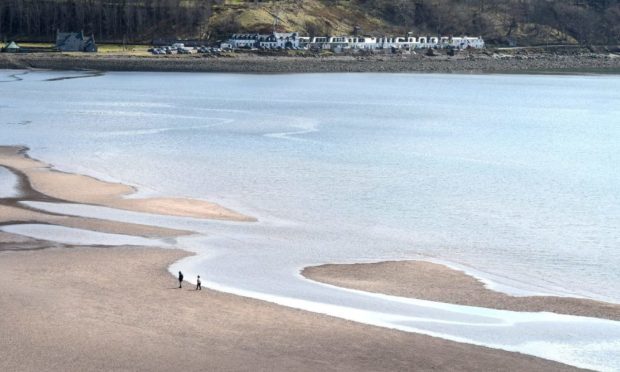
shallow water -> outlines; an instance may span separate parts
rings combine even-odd
[[[38,239],[51,240],[70,245],[95,245],[118,246],[122,245],[166,247],[166,245],[162,240],[137,237],[119,234],[105,233],[53,225],[35,224],[21,224],[0,227],[0,230],[10,233],[23,235]]]
[[[120,221],[194,230],[211,236],[180,237],[176,242],[153,241],[150,245],[163,246],[179,246],[200,254],[179,261],[168,269],[172,274],[182,270],[189,279],[199,274],[208,280],[202,282],[208,287],[227,292],[260,299],[299,309],[323,313],[358,322],[410,332],[422,333],[448,339],[530,354],[586,368],[614,371],[620,369],[620,360],[617,352],[620,348],[620,322],[548,313],[530,313],[496,310],[409,299],[344,289],[309,281],[301,277],[299,271],[282,264],[267,245],[261,245],[259,236],[238,234],[235,240],[223,236],[234,223],[152,215],[84,205],[25,202],[30,207],[80,216],[113,219]],[[90,243],[102,238],[96,234],[74,229],[59,228],[53,235],[64,241]],[[46,232],[40,228],[34,229],[20,225],[4,228],[8,231],[42,239]],[[132,244],[129,237],[113,236],[117,244]],[[247,241],[256,240],[255,246],[246,246]],[[231,257],[236,257],[235,263],[231,262]]]
[[[547,293],[582,296],[620,302],[620,205],[620,150],[620,76],[587,76],[348,74],[266,75],[119,73],[81,79],[46,81],[77,73],[42,72],[19,75],[23,80],[0,84],[0,143],[29,145],[32,154],[62,168],[137,185],[141,194],[188,196],[213,200],[259,218],[259,223],[241,224],[174,219],[163,222],[190,226],[210,236],[179,239],[178,245],[203,254],[171,268],[205,276],[212,287],[345,317],[339,306],[358,321],[433,333],[456,339],[531,353],[587,366],[620,368],[610,354],[620,349],[616,321],[601,327],[588,321],[541,318],[537,314],[515,323],[510,312],[494,312],[490,318],[473,320],[460,309],[451,309],[457,322],[509,323],[500,336],[482,327],[447,327],[428,320],[434,305],[421,309],[418,305],[321,286],[299,278],[298,269],[310,264],[424,258],[447,261],[489,277],[500,289],[514,293]],[[544,322],[546,334],[534,335],[528,322]],[[411,313],[425,321],[412,321]],[[570,334],[582,336],[580,343]]]
[[[17,178],[4,167],[0,167],[0,198],[5,198],[18,197],[19,193],[16,187],[17,185]]]

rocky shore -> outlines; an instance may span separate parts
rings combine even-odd
[[[134,56],[126,55],[38,53],[24,54],[0,53],[0,69],[25,69],[34,68],[60,70],[138,71],[205,72],[252,73],[316,73],[339,72],[425,72],[448,73],[559,73],[577,72],[608,73],[620,73],[620,54],[605,51],[564,53],[550,52],[533,52],[526,50],[500,51],[488,51],[473,53],[462,53],[455,56],[440,55],[434,56],[427,56],[423,53],[408,55],[333,56],[319,57],[263,56],[248,54],[238,54],[222,57],[204,57],[200,55],[180,56]]]

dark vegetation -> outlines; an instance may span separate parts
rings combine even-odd
[[[199,37],[206,27],[214,1],[210,0],[183,1],[179,0],[0,0],[0,34],[3,38],[36,41],[49,41],[55,38],[56,30],[67,31],[84,31],[88,34],[94,33],[96,41],[138,41],[152,37],[164,37],[182,35],[194,35]]]
[[[505,43],[516,39],[523,44],[539,44],[548,42],[590,44],[617,44],[620,39],[620,0],[435,0],[356,0],[365,8],[394,24],[444,35],[459,34],[482,35],[488,42]]]
[[[0,40],[52,41],[57,30],[72,31],[84,30],[88,34],[93,33],[98,41],[119,42],[146,42],[158,38],[218,39],[231,32],[251,31],[252,23],[245,25],[237,19],[249,19],[248,12],[262,7],[269,10],[269,14],[296,13],[288,16],[302,16],[305,9],[323,7],[319,22],[307,22],[300,28],[297,24],[281,22],[281,31],[294,28],[315,34],[325,32],[346,14],[351,34],[355,24],[377,24],[367,21],[378,22],[376,29],[361,28],[363,34],[374,34],[382,32],[454,35],[466,34],[484,37],[489,43],[528,45],[553,44],[618,44],[620,37],[620,0],[282,0],[278,1],[236,0],[0,0]]]

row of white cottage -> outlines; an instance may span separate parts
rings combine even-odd
[[[271,49],[278,48],[305,49],[311,47],[333,50],[340,49],[364,49],[369,50],[394,48],[398,49],[435,48],[451,48],[464,49],[469,48],[482,49],[486,45],[481,37],[435,37],[431,36],[415,37],[410,36],[404,37],[372,37],[350,36],[312,37],[301,37],[297,32],[291,33],[253,34],[235,34],[226,42],[221,47],[234,49],[247,48],[266,48]]]

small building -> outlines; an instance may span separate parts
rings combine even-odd
[[[310,43],[310,37],[300,37],[302,36],[298,37],[299,44],[299,48],[303,49],[307,48]]]
[[[63,52],[97,52],[97,47],[95,42],[94,35],[88,36],[84,35],[83,31],[79,32],[63,32],[57,31],[56,44],[57,49]]]
[[[12,42],[11,42],[5,46],[4,50],[7,52],[11,53],[15,53],[19,52],[20,48],[13,40]]]
[[[470,37],[464,36],[462,37],[454,37],[449,41],[449,45],[458,49],[465,49],[469,48],[478,49],[482,49],[485,47],[485,43],[482,37]]]
[[[255,33],[253,34],[233,34],[226,43],[231,45],[233,49],[246,48],[252,48],[257,47],[258,39],[262,36]]]
[[[274,32],[270,34],[259,34],[255,33],[251,34],[233,34],[224,44],[229,45],[234,49],[238,49],[245,48],[249,49],[258,47],[271,49],[276,48],[298,48],[300,44],[299,34],[297,32],[287,33],[278,33]]]
[[[294,32],[290,33],[274,33],[273,36],[275,36],[278,41],[278,45],[285,48],[299,48],[300,42],[299,38],[299,34],[297,32]]]
[[[437,49],[482,49],[486,46],[482,37],[473,37],[463,36],[459,37],[445,36],[425,36],[415,37],[411,32],[404,36],[393,36],[369,37],[354,35],[302,37],[297,33],[275,33],[269,34],[234,34],[224,45],[230,46],[231,49],[246,48],[267,48],[272,49],[297,48],[317,50],[329,50],[341,52],[349,49],[374,51],[379,50],[401,50],[426,49],[430,48]]]

